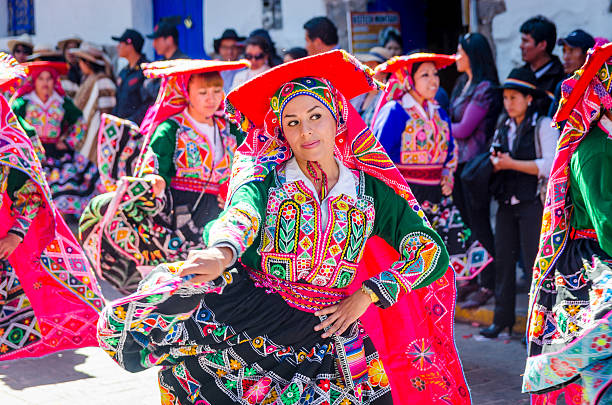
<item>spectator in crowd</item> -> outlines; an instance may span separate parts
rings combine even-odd
[[[22,63],[26,62],[27,58],[33,53],[34,46],[30,35],[26,34],[23,34],[18,37],[14,39],[7,41],[7,45],[11,53],[17,61],[17,62]]]
[[[542,185],[546,185],[555,155],[555,148],[559,134],[557,129],[553,128],[549,117],[539,114],[534,100],[544,93],[536,85],[537,80],[532,70],[527,67],[512,70],[502,87],[505,112],[500,118],[493,140],[492,153],[490,158],[494,169],[493,192],[499,206],[496,216],[495,248],[496,258],[495,307],[493,323],[490,327],[481,330],[479,334],[491,338],[497,337],[505,328],[512,329],[515,321],[516,279],[516,265],[519,257],[523,258],[525,266],[531,267],[535,261],[540,233],[543,207],[541,196]]]
[[[67,52],[71,49],[77,48],[82,44],[82,40],[78,35],[73,35],[59,41],[57,44],[57,48],[63,56],[65,61],[69,64],[68,74],[60,78],[61,84],[66,93],[70,98],[74,98],[82,81],[82,73],[79,68],[78,62],[72,53]]]
[[[177,25],[181,23],[181,18],[177,16],[162,18],[155,27],[152,34],[147,35],[148,38],[153,39],[153,46],[157,54],[161,55],[165,60],[184,59],[189,59],[189,57],[179,49],[179,33],[177,27]]]
[[[233,28],[224,30],[220,38],[216,38],[213,43],[215,52],[220,60],[225,61],[234,61],[238,60],[242,46],[239,44],[247,38],[239,36]],[[220,73],[224,83],[224,91],[226,94],[232,89],[232,85],[235,75],[240,70],[222,70]]]
[[[383,92],[382,92],[375,89],[354,98],[350,101],[363,119],[366,124],[371,127],[372,123],[372,118]],[[360,62],[373,69],[377,66],[385,62],[391,58],[391,53],[388,49],[378,46],[372,48],[366,53],[359,53],[355,55]],[[389,74],[388,73],[380,72],[375,75],[374,78],[383,82],[385,81]]]
[[[80,47],[68,51],[77,58],[84,79],[74,99],[75,106],[82,111],[87,132],[75,149],[85,156],[92,162],[97,163],[97,147],[98,131],[100,124],[100,117],[102,113],[110,113],[116,103],[116,87],[112,77],[112,73],[109,59],[102,49],[89,43],[82,43]]]
[[[338,34],[337,29],[333,22],[328,17],[314,17],[306,22],[303,27],[305,30],[305,48],[309,55],[314,55],[332,50],[338,48]]]
[[[563,66],[566,77],[569,77],[585,63],[588,50],[595,45],[595,39],[589,34],[581,29],[577,29],[564,38],[560,38],[557,43],[559,45],[563,47]],[[554,99],[547,114],[552,117],[555,113],[559,104],[561,96],[561,82],[559,82],[554,93]]]
[[[269,42],[263,36],[252,36],[247,39],[244,57],[250,62],[251,66],[250,68],[239,71],[234,77],[232,85],[232,89],[237,87],[266,70],[270,69],[269,60],[269,56],[271,51]]]
[[[446,112],[437,105],[435,99],[440,83],[438,70],[455,63],[455,57],[448,55],[416,52],[408,55],[394,58],[389,62],[376,67],[375,72],[391,74],[386,89],[383,93],[372,122],[372,132],[384,148],[409,186],[432,226],[443,240],[451,258],[451,263],[459,278],[474,278],[492,258],[473,237],[471,231],[467,229],[452,199],[453,173],[457,164],[455,143],[452,137],[450,121]]]
[[[403,42],[400,34],[393,28],[391,27],[384,33],[383,37],[382,46],[387,49],[390,53],[392,57],[395,56],[399,56],[403,54]]]
[[[225,61],[234,61],[238,60],[240,47],[239,48],[238,43],[243,41],[247,38],[238,36],[237,32],[234,29],[230,28],[225,30],[224,31],[220,38],[216,38],[213,43],[215,52],[218,56],[220,60]]]
[[[121,70],[117,78],[117,91],[116,104],[111,113],[120,118],[127,119],[139,125],[144,117],[147,109],[156,99],[148,94],[144,88],[145,78],[141,69],[141,64],[149,62],[148,61],[142,51],[144,40],[143,36],[137,31],[132,29],[127,29],[121,36],[117,37],[113,36],[112,39],[118,41],[117,50],[118,56],[127,60],[129,64]]]
[[[450,116],[453,136],[457,146],[458,165],[454,181],[453,198],[465,222],[489,253],[494,254],[494,241],[490,221],[490,196],[486,190],[467,190],[460,179],[467,163],[488,149],[488,144],[494,131],[497,118],[501,111],[501,96],[495,89],[499,84],[498,74],[489,41],[481,33],[468,33],[459,38],[456,67],[461,74],[451,94]],[[458,284],[458,301],[462,301],[475,291],[465,305],[472,307],[483,305],[493,296],[495,279],[494,261],[480,273],[479,283],[472,279],[469,283]],[[468,203],[468,192],[484,201],[477,206]]]
[[[269,46],[269,51],[268,58],[270,67],[278,66],[283,63],[283,59],[279,56],[276,49],[275,44],[270,35],[268,31],[262,28],[253,30],[250,34],[248,38],[252,37],[257,36],[264,38],[268,42]]]
[[[521,37],[521,44],[520,46],[522,58],[525,63],[524,67],[530,68],[534,72],[536,79],[536,85],[547,93],[548,97],[543,97],[536,101],[536,108],[540,114],[546,114],[552,101],[554,92],[557,85],[565,76],[563,66],[557,56],[552,53],[556,43],[557,36],[555,24],[544,16],[539,15],[529,19],[521,25],[520,29]]]
[[[286,51],[283,58],[283,62],[287,62],[298,59],[308,56],[306,49],[299,47],[293,47]]]

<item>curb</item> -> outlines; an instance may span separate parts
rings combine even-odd
[[[465,309],[457,305],[455,311],[455,320],[459,322],[468,323],[477,323],[483,326],[490,326],[493,322],[494,311],[487,306],[474,309]],[[524,334],[526,330],[527,316],[524,314],[517,314],[515,323],[513,329],[513,333]]]

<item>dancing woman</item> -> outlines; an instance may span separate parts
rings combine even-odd
[[[144,65],[144,75],[163,80],[157,101],[147,112],[140,131],[135,130],[133,125],[109,116],[102,117],[105,125],[100,134],[99,154],[103,178],[107,184],[110,162],[105,160],[123,147],[138,156],[133,145],[129,146],[129,142],[139,136],[144,139],[143,159],[134,170],[135,177],[124,177],[116,191],[96,197],[89,205],[81,218],[80,233],[85,249],[99,275],[125,293],[134,292],[144,272],[161,263],[186,259],[189,250],[202,245],[201,238],[204,225],[219,215],[222,202],[222,186],[230,178],[230,168],[237,142],[225,117],[219,109],[224,99],[223,82],[219,71],[248,67],[247,61],[229,62],[191,60],[157,62]],[[125,162],[124,149],[121,157],[114,156],[115,163]],[[126,143],[122,134],[129,138]]]
[[[414,402],[430,403],[438,397],[459,405],[470,401],[447,321],[453,307],[454,282],[446,251],[439,236],[427,225],[406,184],[347,99],[374,88],[373,72],[340,50],[281,64],[229,93],[226,110],[249,134],[236,153],[226,210],[203,233],[207,249],[191,252],[188,261],[157,267],[141,284],[138,292],[107,307],[99,325],[100,345],[123,367],[132,372],[162,364],[159,379],[163,404],[226,403],[259,404],[333,403],[382,404]]]
[[[539,251],[535,263],[530,297],[528,340],[528,357],[523,382],[523,391],[542,395],[535,395],[536,404],[554,404],[560,392],[564,391],[566,403],[583,404],[583,398],[590,404],[612,404],[612,355],[610,318],[612,311],[612,199],[610,186],[612,182],[612,43],[591,50],[583,67],[563,83],[561,104],[553,120],[558,123],[567,120],[557,146],[557,151],[551,171],[543,217]]]
[[[27,135],[4,98],[0,95],[0,361],[28,357],[38,357],[61,350],[97,345],[95,325],[104,302],[94,276],[81,248],[56,209],[39,160],[42,150],[35,130],[26,123]],[[0,91],[23,72],[13,59],[0,53]]]
[[[45,151],[45,157],[42,162],[55,204],[61,213],[77,216],[81,214],[87,203],[94,195],[99,177],[95,164],[75,150],[82,140],[86,129],[81,112],[66,95],[60,84],[60,76],[67,72],[69,66],[65,63],[45,61],[27,62],[28,77],[23,86],[19,88],[11,105],[14,112],[19,118],[34,127]]]
[[[376,72],[391,73],[386,92],[381,99],[373,120],[373,132],[396,165],[422,207],[434,229],[440,234],[449,252],[451,264],[461,279],[473,279],[492,260],[491,256],[483,246],[471,236],[471,232],[464,224],[460,213],[452,198],[454,182],[454,172],[457,166],[456,149],[451,133],[450,121],[446,113],[435,101],[435,96],[439,88],[438,70],[455,62],[454,56],[425,53],[415,53],[410,55],[393,58],[386,63],[377,67]]]

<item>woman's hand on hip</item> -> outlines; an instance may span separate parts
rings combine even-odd
[[[190,281],[195,284],[211,281],[219,277],[227,267],[231,261],[232,255],[231,249],[224,247],[213,247],[207,249],[191,251],[187,259],[184,263],[181,268],[180,276],[195,275]]]
[[[0,238],[0,259],[7,259],[14,251],[22,241],[21,237],[13,233],[8,232],[4,237]]]
[[[329,326],[329,329],[323,333],[322,338],[328,338],[335,334],[340,335],[361,316],[365,313],[367,309],[372,302],[371,298],[361,290],[357,290],[338,304],[331,306],[315,312],[314,316],[328,315],[327,319],[314,327],[315,331],[323,330]]]

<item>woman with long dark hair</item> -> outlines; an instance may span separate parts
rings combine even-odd
[[[454,200],[466,224],[473,231],[475,236],[489,252],[494,253],[493,235],[489,218],[489,195],[481,190],[474,190],[484,202],[477,207],[466,203],[469,190],[464,187],[461,181],[461,175],[467,162],[486,150],[498,116],[501,111],[501,96],[493,90],[499,83],[498,75],[490,45],[485,37],[478,33],[469,33],[460,37],[457,52],[457,69],[461,74],[451,94],[451,104],[449,113],[451,120],[452,133],[456,143],[458,163],[455,178],[453,194]],[[495,276],[494,264],[492,261],[481,273],[479,285],[474,281],[459,287],[458,301],[463,301],[471,292],[478,291],[466,304],[469,308],[485,304],[493,295]]]

